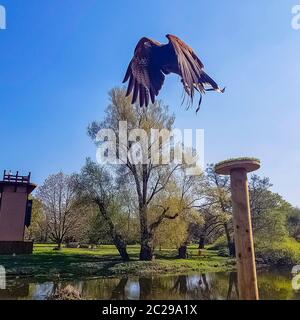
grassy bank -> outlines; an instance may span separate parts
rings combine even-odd
[[[256,239],[255,244],[255,250],[256,258],[262,260],[262,263],[266,264],[270,266],[279,267],[286,266],[284,267],[289,267],[300,263],[300,243],[294,239],[289,237],[285,237],[277,241],[273,241],[273,242],[260,239]],[[227,243],[225,237],[221,237],[212,245],[207,248],[217,251],[219,255],[228,254]]]
[[[53,250],[54,245],[35,245],[33,255],[9,256],[0,256],[0,265],[3,265],[6,269],[8,276],[32,277],[52,279],[56,278],[85,277],[104,277],[115,276],[124,274],[131,275],[146,275],[162,273],[170,273],[174,274],[185,273],[194,271],[205,272],[216,272],[233,270],[234,261],[226,257],[218,256],[217,251],[211,250],[204,250],[201,256],[198,256],[198,251],[196,246],[189,246],[189,259],[176,259],[177,250],[166,249],[155,252],[155,261],[147,262],[138,261],[139,246],[128,246],[128,252],[132,261],[124,263],[120,259],[118,253],[114,246],[106,245],[100,246],[96,249],[76,249],[64,248],[59,252]]]
[[[257,249],[257,256],[264,260],[267,263],[271,265],[282,266],[292,266],[300,263],[300,243],[294,239],[286,237],[280,241],[278,241],[271,243],[266,243],[264,242],[260,243],[258,242],[256,247]]]

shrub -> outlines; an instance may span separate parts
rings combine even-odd
[[[270,246],[262,246],[258,243],[256,247],[256,256],[263,259],[266,263],[272,265],[285,266],[289,266],[294,265],[300,263],[300,244],[292,238],[286,238],[282,241],[268,244]]]
[[[212,245],[207,248],[209,250],[223,250],[228,249],[226,238],[225,236],[222,236],[218,238]]]
[[[228,248],[223,248],[219,250],[218,251],[218,255],[222,257],[229,257],[230,255],[229,256],[229,252]]]

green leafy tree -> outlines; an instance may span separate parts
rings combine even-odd
[[[233,236],[232,219],[232,209],[230,187],[230,180],[228,176],[219,175],[215,172],[213,163],[207,167],[206,174],[207,181],[206,200],[206,205],[202,207],[202,212],[205,219],[205,222],[203,226],[203,232],[200,238],[201,246],[202,248],[204,245],[206,237],[212,236],[212,233],[220,234],[220,230],[224,229],[223,230],[226,237],[227,244],[229,253],[231,256],[235,256],[235,249]]]
[[[290,236],[294,238],[299,241],[300,241],[300,209],[298,208],[293,208],[289,213],[287,217],[287,225]]]
[[[153,252],[154,229],[165,220],[170,219],[175,219],[173,215],[168,214],[166,208],[157,209],[158,216],[154,222],[149,222],[149,208],[157,196],[165,190],[172,177],[181,165],[170,164],[170,165],[161,164],[161,160],[158,164],[153,162],[148,149],[143,148],[141,151],[141,157],[148,160],[146,164],[133,161],[131,155],[133,151],[132,147],[136,141],[131,141],[126,147],[122,142],[117,139],[117,150],[122,150],[126,152],[127,156],[127,161],[122,165],[113,168],[120,184],[122,184],[130,188],[134,186],[135,190],[139,221],[140,225],[140,241],[141,245],[140,256],[140,260],[152,260]],[[93,122],[89,127],[88,131],[91,138],[97,143],[96,138],[100,129],[107,128],[113,129],[116,134],[119,135],[119,121],[127,121],[128,129],[127,135],[131,129],[143,129],[147,134],[146,140],[149,146],[153,145],[150,139],[152,129],[167,129],[171,130],[174,122],[174,116],[168,115],[168,108],[159,101],[151,105],[146,109],[131,105],[130,97],[126,98],[126,92],[122,89],[113,89],[110,93],[110,98],[111,102],[106,111],[106,116],[104,120],[99,122]],[[163,141],[158,144],[158,150],[161,151],[165,145]],[[116,151],[117,156],[119,151]]]
[[[25,235],[26,239],[33,240],[39,242],[47,242],[48,238],[48,231],[49,233],[48,226],[46,216],[44,213],[43,206],[42,202],[40,201],[36,198],[32,197],[33,203],[31,221],[31,223],[28,229],[26,229],[26,233]]]
[[[74,176],[77,195],[81,200],[82,203],[92,204],[97,206],[99,215],[95,217],[101,217],[101,221],[104,222],[103,226],[116,247],[122,259],[126,261],[130,260],[127,251],[127,244],[120,230],[117,223],[114,223],[114,218],[117,214],[119,208],[118,197],[116,197],[116,187],[113,178],[105,168],[96,164],[89,159],[88,158],[85,165],[82,169],[80,174]]]
[[[250,177],[249,182],[250,203],[252,218],[253,229],[256,241],[268,245],[272,242],[281,240],[288,235],[287,224],[287,218],[292,209],[291,205],[287,202],[279,195],[277,193],[273,193],[270,189],[272,187],[269,178],[262,178],[254,174]]]

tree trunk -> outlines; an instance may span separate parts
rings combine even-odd
[[[232,240],[229,244],[229,254],[231,257],[235,257],[235,245],[233,241]]]
[[[128,261],[130,260],[129,256],[127,252],[127,247],[123,240],[116,234],[115,234],[113,238],[114,243],[123,261]]]
[[[186,259],[187,257],[187,245],[183,244],[185,245],[181,245],[178,250],[178,258],[182,259]]]
[[[148,229],[147,216],[147,209],[146,205],[141,204],[143,205],[140,205],[140,219],[141,237],[140,261],[151,261],[153,258],[153,234],[150,233]]]
[[[227,223],[225,223],[224,226],[227,242],[228,249],[229,251],[229,255],[233,257],[235,256],[235,247],[234,242],[231,238],[229,230]]]
[[[99,207],[100,212],[107,223],[109,227],[110,233],[110,235],[121,257],[123,261],[128,261],[130,260],[129,256],[127,252],[127,245],[120,234],[116,231],[115,226],[107,212],[106,207],[103,202],[98,199],[96,201]]]
[[[144,238],[146,239],[142,239],[141,243],[140,258],[141,261],[152,261],[153,257],[153,246],[151,242],[150,243],[148,237]]]
[[[198,249],[204,249],[205,245],[205,236],[200,236]]]

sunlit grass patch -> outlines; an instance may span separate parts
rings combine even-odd
[[[153,261],[138,261],[140,245],[134,245],[128,246],[128,252],[132,261],[124,262],[121,260],[117,250],[113,245],[101,245],[94,249],[78,248],[64,248],[59,251],[53,250],[56,245],[48,244],[35,244],[33,255],[7,256],[0,256],[0,263],[6,267],[8,276],[13,276],[42,277],[46,278],[65,277],[81,277],[94,276],[105,277],[123,274],[134,275],[164,273],[172,274],[185,273],[192,271],[210,272],[227,271],[232,269],[232,260],[228,258],[218,256],[217,252],[212,250],[203,250],[200,256],[196,245],[188,247],[188,259],[177,259],[177,250],[169,249],[156,250]]]

